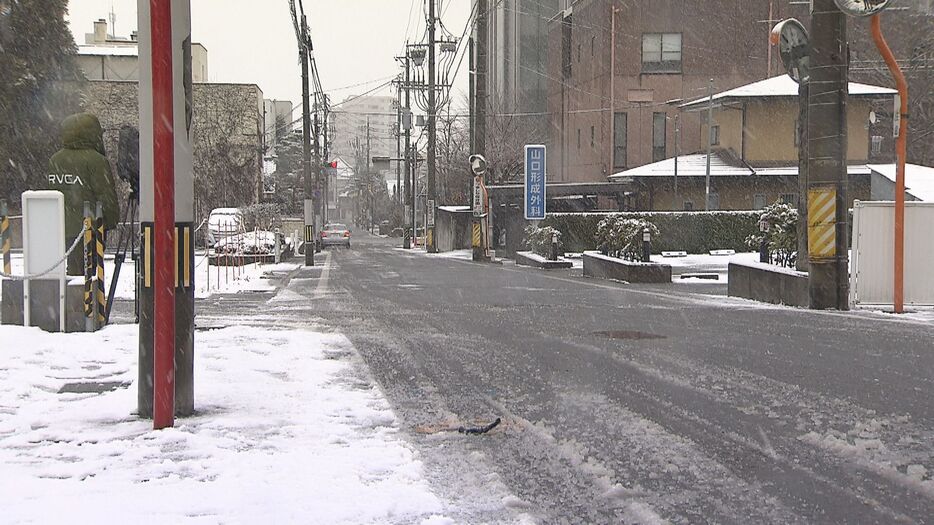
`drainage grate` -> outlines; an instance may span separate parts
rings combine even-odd
[[[602,331],[594,332],[594,335],[605,337],[610,339],[625,340],[651,340],[664,339],[667,337],[661,335],[638,331],[626,330],[617,330],[615,331]]]

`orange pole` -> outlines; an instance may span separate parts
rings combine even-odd
[[[904,251],[905,237],[904,233],[905,225],[905,176],[907,153],[908,112],[908,87],[906,79],[882,33],[880,15],[874,15],[871,20],[872,36],[882,56],[895,79],[900,98],[900,125],[896,144],[897,162],[895,200],[894,273],[894,283],[893,306],[896,313],[904,313]]]

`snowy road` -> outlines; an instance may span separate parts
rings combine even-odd
[[[934,327],[929,323],[896,321],[866,314],[814,313],[688,293],[686,287],[633,287],[514,267],[481,266],[462,260],[404,253],[385,240],[360,239],[353,250],[332,251],[329,290],[316,294],[315,282],[293,282],[277,301],[311,299],[311,313],[348,336],[387,395],[411,441],[422,451],[429,480],[442,497],[471,507],[478,488],[494,481],[506,485],[505,509],[525,512],[543,523],[926,523],[934,516],[934,406],[931,395],[934,372]],[[482,438],[435,431],[454,426],[491,421],[503,417],[502,426]]]

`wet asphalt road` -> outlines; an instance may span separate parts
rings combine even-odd
[[[392,240],[362,238],[350,249],[329,251],[327,268],[298,271],[283,292],[303,306],[264,314],[281,322],[290,315],[322,324],[347,335],[395,409],[410,440],[422,451],[428,476],[442,495],[464,508],[460,522],[511,521],[524,515],[539,523],[652,523],[659,519],[676,523],[934,523],[934,326],[865,315],[816,313],[693,294],[683,286],[637,287],[506,265],[494,266],[401,251]],[[461,425],[479,425],[500,417],[503,425],[483,437],[446,431]],[[212,308],[229,315],[231,306],[214,302],[201,308],[209,323]],[[263,311],[261,300],[253,307],[238,303],[245,313]]]

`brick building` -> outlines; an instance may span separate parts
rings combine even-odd
[[[807,8],[793,5],[787,0],[752,2],[745,0],[578,0],[552,22],[549,40],[549,76],[557,81],[550,83],[548,103],[551,122],[550,161],[553,181],[604,181],[611,174],[673,156],[678,133],[682,151],[696,151],[701,147],[700,118],[697,114],[679,116],[680,110],[671,101],[695,99],[708,93],[710,79],[716,92],[766,78],[781,71],[780,56],[768,46],[769,20],[806,15]]]

